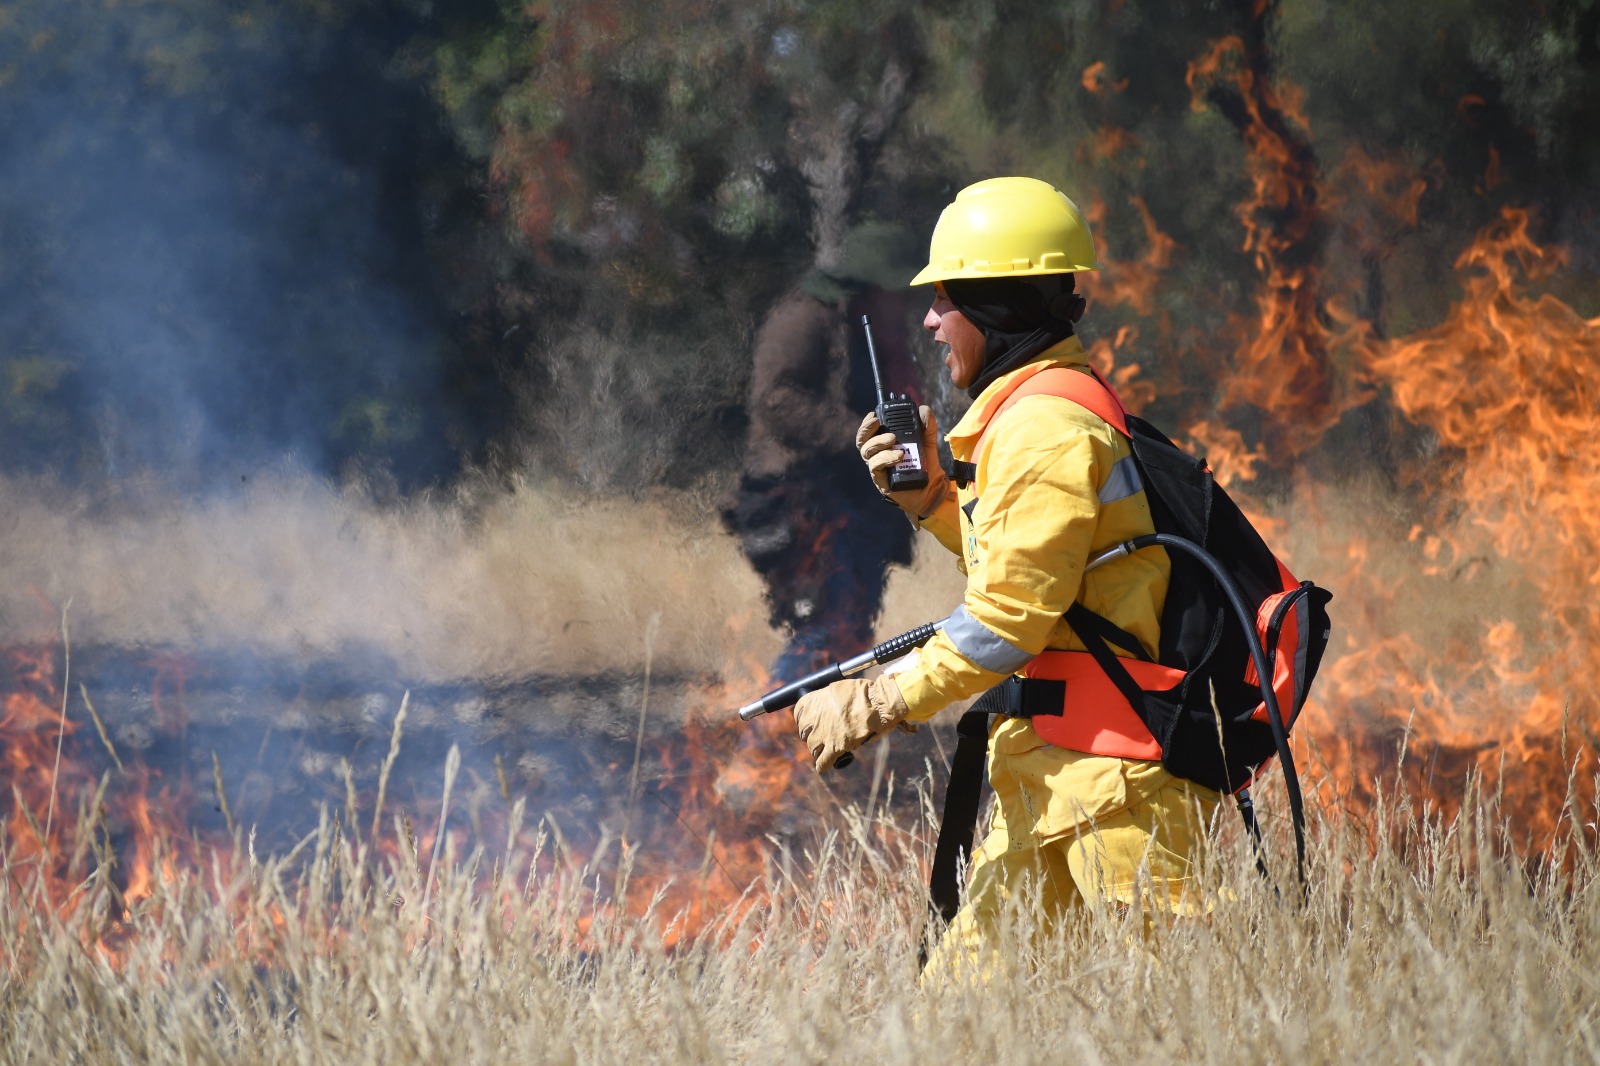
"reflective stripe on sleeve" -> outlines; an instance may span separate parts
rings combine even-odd
[[[1099,503],[1105,504],[1133,496],[1144,489],[1143,483],[1134,457],[1130,455],[1118,460],[1113,466],[1110,475],[1098,494]]]
[[[970,614],[962,605],[952,613],[944,628],[944,633],[959,653],[977,665],[994,673],[1011,674],[1036,657],[996,634]]]

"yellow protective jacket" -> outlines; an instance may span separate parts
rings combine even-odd
[[[943,631],[923,648],[916,664],[895,676],[912,720],[925,720],[949,704],[992,688],[1047,649],[1081,651],[1084,647],[1061,617],[1075,599],[1140,639],[1152,657],[1159,649],[1160,615],[1170,576],[1170,561],[1159,547],[1120,557],[1085,574],[1083,567],[1091,554],[1154,530],[1149,505],[1126,438],[1100,417],[1062,396],[1026,395],[988,426],[1012,392],[1036,373],[1053,366],[1089,371],[1082,343],[1073,336],[990,384],[947,437],[955,460],[976,463],[976,480],[960,488],[952,483],[946,497],[921,525],[957,556],[968,582],[963,600]],[[1031,796],[1015,830],[1046,837],[1068,831],[1087,817],[1125,805],[1136,794],[1170,779],[1159,764],[1063,751],[1043,743],[1028,720],[1001,718],[991,737],[991,755],[1012,765],[991,765],[991,777],[1013,775]],[[983,436],[982,455],[972,454]]]

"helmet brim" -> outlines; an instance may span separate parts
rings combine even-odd
[[[953,279],[979,280],[1099,271],[1103,267],[1097,260],[1086,263],[1063,266],[1052,264],[1048,267],[1034,266],[1024,269],[1016,269],[1007,264],[1005,269],[998,269],[985,262],[957,266],[929,264],[910,280],[908,288]]]

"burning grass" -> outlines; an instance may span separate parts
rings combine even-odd
[[[6,1061],[532,1061],[813,1062],[867,1054],[882,1062],[963,1061],[1556,1061],[1599,1054],[1600,863],[1582,832],[1568,833],[1559,857],[1515,857],[1492,795],[1470,794],[1449,822],[1408,800],[1380,801],[1362,826],[1324,812],[1310,824],[1312,885],[1304,907],[1259,882],[1233,817],[1222,821],[1200,883],[1216,902],[1208,918],[1140,936],[1140,913],[1088,913],[1040,938],[1029,892],[1011,918],[1011,959],[990,987],[918,987],[915,954],[927,829],[888,808],[870,819],[848,809],[800,855],[769,853],[765,872],[715,923],[669,947],[675,923],[659,898],[630,902],[629,863],[576,858],[543,826],[520,829],[520,808],[492,853],[408,846],[374,853],[327,815],[292,857],[256,858],[246,845],[158,874],[148,896],[122,913],[111,877],[95,873],[78,886],[71,912],[38,905],[15,839],[6,839],[0,904],[0,1056]],[[1268,827],[1275,868],[1286,871],[1282,825]],[[1566,825],[1592,819],[1569,804]]]

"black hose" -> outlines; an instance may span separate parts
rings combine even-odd
[[[1298,876],[1303,891],[1306,887],[1303,801],[1300,787],[1276,695],[1271,686],[1272,671],[1253,624],[1253,618],[1237,585],[1218,560],[1194,542],[1171,534],[1155,533],[1134,538],[1124,543],[1127,553],[1154,545],[1179,549],[1200,561],[1217,581],[1227,597],[1241,625],[1257,676],[1274,742],[1284,774],[1295,838]]]

